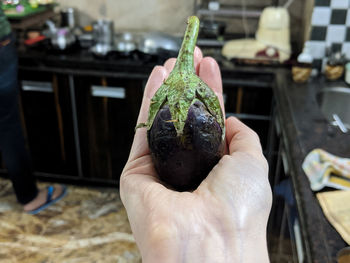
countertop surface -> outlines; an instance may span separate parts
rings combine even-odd
[[[305,249],[305,255],[306,262],[336,262],[336,253],[342,248],[347,245],[340,236],[327,220],[322,211],[314,193],[310,189],[309,182],[305,174],[302,169],[302,163],[307,154],[315,148],[321,148],[335,155],[342,157],[350,157],[350,134],[343,134],[339,129],[328,124],[319,108],[317,104],[316,95],[323,87],[337,85],[346,86],[345,82],[330,82],[321,77],[311,79],[307,84],[297,84],[292,82],[290,72],[286,71],[280,74],[276,74],[278,84],[275,88],[275,96],[277,104],[277,109],[287,155],[289,160],[290,168],[301,228]]]
[[[107,57],[97,57],[86,49],[73,48],[67,51],[59,51],[48,48],[48,50],[45,45],[41,47],[36,47],[35,49],[27,48],[19,51],[19,63],[20,69],[33,69],[44,71],[49,71],[58,73],[78,75],[83,74],[102,75],[115,77],[122,76],[136,78],[147,78],[154,66],[161,65],[170,57],[174,57],[174,54],[169,53],[165,53],[159,56],[151,56],[137,51],[133,52],[126,56],[118,53],[112,53]],[[249,80],[253,86],[265,85],[265,87],[271,87],[271,83],[276,66],[267,68],[263,67],[235,65],[221,56],[220,49],[210,48],[202,49],[204,56],[213,56],[219,64],[224,81],[228,79],[240,80],[239,79]]]
[[[164,61],[159,58],[143,56],[142,54],[134,53],[127,57],[125,56],[112,55],[108,57],[96,57],[86,49],[80,50],[75,49],[67,51],[48,50],[44,49],[42,50],[35,48],[37,49],[27,49],[19,51],[19,63],[20,69],[28,69],[33,68],[44,71],[49,71],[57,73],[63,73],[76,75],[83,74],[93,74],[111,76],[117,76],[120,74],[126,73],[131,74],[133,78],[138,77],[146,77],[151,71],[154,65],[163,63]]]
[[[274,94],[277,106],[277,113],[282,132],[282,136],[289,162],[294,191],[298,210],[304,246],[304,256],[307,262],[336,262],[336,253],[346,245],[340,236],[329,223],[325,217],[314,194],[310,188],[308,180],[301,167],[304,158],[310,151],[316,148],[321,148],[333,154],[344,157],[350,157],[350,134],[343,135],[339,129],[328,124],[317,105],[316,93],[328,83],[322,77],[313,79],[305,84],[296,84],[292,81],[289,69],[276,67],[236,66],[229,62],[218,59],[223,77],[223,82],[233,80],[237,82],[249,79],[252,85],[269,86],[275,81]],[[104,59],[97,58],[86,51],[68,54],[47,52],[40,50],[32,50],[19,52],[20,68],[25,69],[48,71],[71,74],[85,74],[128,77],[146,79],[154,66],[163,63],[166,59],[146,57],[141,61],[136,57],[127,58],[123,57]],[[213,54],[214,58],[219,58],[218,54]]]

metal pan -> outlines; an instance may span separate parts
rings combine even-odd
[[[137,49],[137,37],[133,34],[129,32],[125,32],[115,36],[114,42],[114,46],[113,51],[115,51],[119,53],[119,54],[128,55]]]
[[[143,53],[151,55],[157,55],[160,53],[169,52],[169,54],[177,54],[181,46],[181,38],[180,38],[170,35],[164,33],[156,32],[150,32],[142,35],[139,42],[138,46],[138,50]]]

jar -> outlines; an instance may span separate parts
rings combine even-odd
[[[342,76],[344,73],[345,55],[343,54],[339,51],[335,52],[330,52],[326,66],[324,71],[325,75],[328,80],[337,80],[342,77]]]
[[[327,79],[332,80],[336,80],[338,79],[343,75],[344,71],[344,65],[338,64],[339,65],[335,65],[327,64],[325,70],[325,75]]]
[[[308,47],[307,43],[306,43],[302,53],[298,56],[297,61],[297,62],[292,68],[292,77],[294,82],[299,83],[303,83],[307,82],[311,74],[312,70],[312,61],[313,59],[309,51],[309,47]]]
[[[350,85],[350,62],[348,62],[345,67],[345,82]]]

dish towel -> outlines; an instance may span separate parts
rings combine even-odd
[[[311,189],[314,191],[318,191],[325,187],[330,187],[343,190],[350,190],[350,159],[338,157],[327,152],[321,149],[315,149],[308,154],[303,162],[302,167],[308,178],[310,182]]]
[[[316,194],[317,198],[318,199],[324,214],[328,220],[347,243],[350,246],[350,202],[347,200],[350,200],[350,191],[338,190],[334,191],[322,192]]]

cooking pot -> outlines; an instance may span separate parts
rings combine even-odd
[[[107,45],[113,45],[114,39],[113,40],[114,34],[114,24],[112,20],[103,19],[99,19],[93,23],[93,38],[95,42],[100,44]]]

